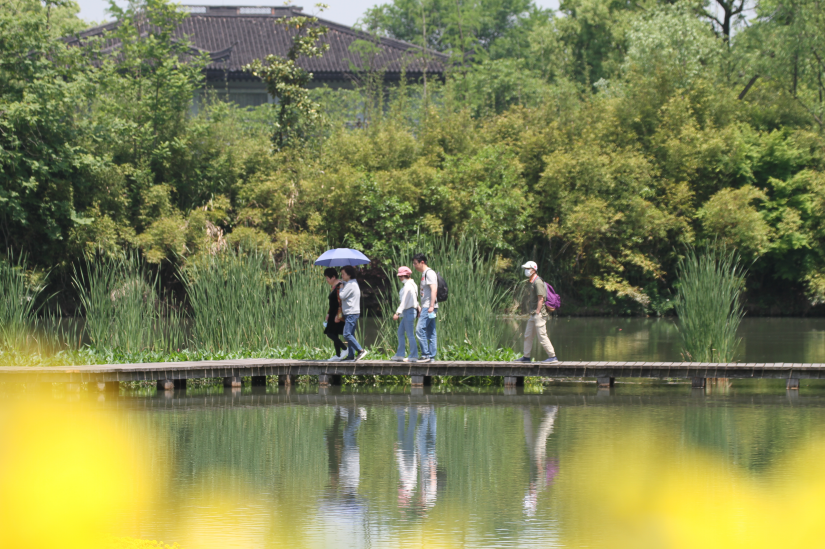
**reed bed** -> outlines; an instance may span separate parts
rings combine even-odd
[[[37,285],[31,285],[26,275],[27,265],[25,256],[20,255],[16,261],[5,259],[0,261],[0,286],[2,290],[0,297],[0,350],[6,351],[15,350],[28,350],[35,342],[32,337],[37,323],[37,301],[44,287]]]
[[[684,360],[696,362],[730,362],[734,360],[740,341],[737,331],[744,314],[740,298],[744,282],[744,271],[736,252],[717,247],[710,247],[700,254],[691,248],[677,266],[678,285],[675,309],[679,319],[678,327],[682,342]]]
[[[325,310],[325,286],[321,269],[307,264],[297,258],[289,258],[277,266],[268,255],[257,252],[245,253],[241,251],[226,250],[218,254],[209,256],[181,271],[181,279],[185,285],[190,308],[192,329],[191,342],[193,348],[205,352],[257,350],[285,347],[321,347],[323,343],[322,323]]]
[[[160,300],[160,282],[157,273],[151,273],[142,259],[135,252],[111,258],[96,258],[74,268],[73,282],[78,295],[85,319],[84,330],[93,348],[106,352],[117,351],[127,353],[137,353],[149,350],[168,351],[179,349],[186,339],[183,315],[180,306],[172,300]]]

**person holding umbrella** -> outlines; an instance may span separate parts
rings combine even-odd
[[[358,319],[360,315],[360,299],[361,295],[360,288],[356,279],[356,272],[353,266],[371,263],[369,259],[362,253],[354,249],[342,248],[325,251],[315,262],[316,266],[332,267],[341,266],[342,270],[341,276],[343,284],[338,291],[338,296],[341,306],[341,313],[343,317],[343,333],[344,339],[347,343],[347,357],[341,360],[361,360],[368,352],[360,346],[354,335]]]
[[[344,284],[339,293],[341,301],[345,325],[343,331],[344,340],[348,343],[348,355],[342,360],[349,361],[355,361],[363,359],[366,355],[367,351],[363,349],[355,337],[355,332],[358,319],[360,316],[360,302],[361,294],[360,287],[356,279],[356,271],[353,266],[347,265],[342,268],[342,277]]]
[[[329,305],[327,314],[324,323],[324,333],[332,340],[335,350],[335,354],[327,361],[341,361],[346,355],[347,345],[339,339],[343,333],[345,325],[341,307],[341,300],[339,296],[339,292],[344,283],[338,279],[338,271],[332,267],[327,267],[324,272],[324,276],[331,289],[328,298]]]

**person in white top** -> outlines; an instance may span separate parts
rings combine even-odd
[[[421,310],[416,330],[416,334],[421,346],[421,356],[416,362],[429,362],[436,359],[437,345],[437,338],[436,327],[438,307],[437,296],[437,275],[435,271],[429,268],[424,254],[420,253],[413,255],[412,266],[422,275],[420,284]]]
[[[401,320],[398,329],[398,347],[395,355],[390,360],[409,362],[418,360],[418,346],[414,334],[414,325],[419,307],[417,295],[418,288],[411,278],[412,270],[405,266],[398,268],[397,276],[402,283],[402,287],[399,293],[400,303],[398,308],[393,317],[394,320]],[[410,351],[409,355],[405,357],[405,334],[409,343]]]

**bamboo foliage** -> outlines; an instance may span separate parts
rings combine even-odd
[[[677,264],[678,287],[675,309],[679,319],[678,327],[682,342],[683,356],[685,360],[696,362],[731,362],[735,357],[740,340],[737,336],[737,331],[744,314],[740,298],[745,276],[738,254],[723,247],[710,247],[700,254],[692,248]]]

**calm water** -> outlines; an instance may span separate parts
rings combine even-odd
[[[669,319],[607,318],[557,318],[548,323],[549,335],[559,357],[563,360],[633,361],[681,361],[679,337],[675,322]],[[744,362],[825,363],[825,319],[783,318],[744,318],[738,333],[742,340],[737,361]],[[517,337],[523,332],[522,324],[510,321],[509,333],[515,349],[521,350]],[[535,357],[545,358],[537,344]]]
[[[743,382],[697,394],[687,386],[620,384],[610,392],[598,392],[593,384],[562,384],[543,388],[543,394],[498,390],[445,392],[429,388],[414,396],[401,389],[339,390],[265,388],[226,390],[189,389],[187,393],[106,396],[83,393],[67,406],[90,407],[116,419],[123,434],[151,449],[151,478],[156,492],[134,516],[127,517],[124,535],[179,543],[185,548],[212,547],[613,547],[618,530],[609,518],[637,502],[667,500],[669,487],[679,483],[678,502],[739,494],[730,527],[748,529],[748,509],[765,505],[761,498],[778,501],[764,486],[803,486],[811,480],[798,465],[782,467],[789,458],[799,455],[825,430],[825,390],[813,386],[790,396],[781,381]],[[618,510],[609,506],[615,496]]]

